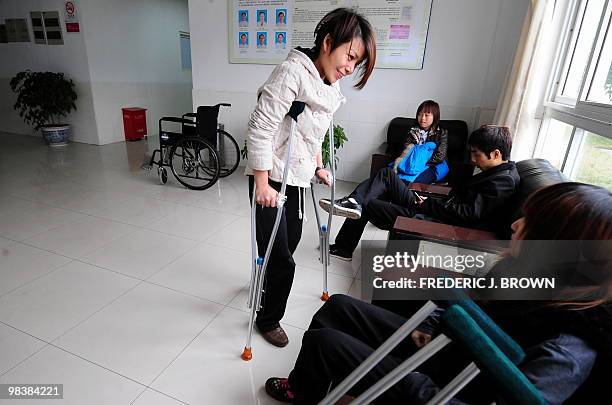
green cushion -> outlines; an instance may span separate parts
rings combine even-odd
[[[458,305],[453,305],[445,311],[442,319],[443,323],[454,339],[467,349],[473,357],[476,364],[484,375],[494,383],[501,397],[513,404],[523,405],[547,404],[540,393],[509,358],[496,346],[492,339],[487,336],[479,325],[463,308]],[[490,326],[495,325],[495,328],[499,329],[489,318],[486,324]]]

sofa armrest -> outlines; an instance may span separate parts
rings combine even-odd
[[[475,249],[503,251],[507,246],[507,241],[499,240],[496,235],[492,232],[458,226],[449,225],[430,221],[398,216],[388,238],[393,240],[412,239],[428,240]]]
[[[443,197],[448,196],[451,190],[451,187],[428,184],[418,183],[411,183],[410,189],[424,195],[430,195],[434,197],[438,196]]]
[[[386,142],[379,146],[377,150],[372,154],[371,162],[371,166],[370,177],[373,177],[380,170],[388,165],[392,160],[391,155],[387,153],[388,145]]]

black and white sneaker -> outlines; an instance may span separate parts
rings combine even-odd
[[[360,204],[352,197],[343,197],[343,198],[335,200],[334,206],[333,215],[343,216],[352,219],[359,219],[361,216],[362,209]],[[326,212],[330,212],[331,203],[329,199],[320,199],[319,204]]]
[[[352,259],[352,254],[343,249],[340,248],[335,245],[337,244],[331,244],[329,248],[330,257],[331,256],[344,261],[351,261]]]

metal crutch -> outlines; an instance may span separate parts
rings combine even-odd
[[[319,236],[320,261],[323,266],[323,289],[321,297],[321,301],[327,301],[329,298],[328,287],[328,267],[330,263],[329,244],[329,237],[331,229],[333,214],[333,203],[335,199],[335,179],[336,181],[335,170],[334,127],[333,118],[330,123],[330,126],[328,134],[329,138],[331,175],[332,176],[331,193],[331,197],[332,209],[329,211],[327,224],[322,225],[319,214],[314,189],[314,182],[311,186],[311,192]]]
[[[438,307],[433,301],[429,301],[420,309],[394,333],[361,364],[355,369],[318,404],[320,405],[333,405],[373,368],[403,340],[424,320]],[[432,346],[433,341],[428,344],[425,349],[437,352],[444,344],[449,343],[444,339],[440,339]],[[410,366],[418,367],[414,363]]]
[[[271,235],[263,258],[258,255],[256,235],[256,217],[255,186],[254,186],[252,198],[251,223],[252,261],[252,268],[248,300],[248,307],[251,311],[250,314],[247,338],[245,347],[241,356],[243,360],[248,361],[252,359],[252,354],[251,343],[255,317],[260,308],[266,269],[281,219],[284,205],[286,198],[285,193],[288,175],[289,161],[291,154],[292,142],[298,116],[302,113],[305,107],[305,103],[294,101],[287,115],[291,117],[291,125],[288,140],[281,189],[278,195],[277,204],[277,211]]]

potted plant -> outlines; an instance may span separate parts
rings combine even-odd
[[[24,120],[26,124],[30,125],[36,130],[40,129],[45,140],[50,146],[66,145],[69,141],[70,125],[60,123],[60,119],[67,116],[71,111],[76,110],[75,102],[77,98],[74,82],[70,79],[65,78],[63,73],[47,72],[34,72],[27,70],[17,74],[10,82],[11,89],[18,95],[14,108]]]
[[[334,141],[335,165],[334,167],[337,168],[337,164],[339,160],[337,153],[338,149],[342,147],[347,140],[348,140],[342,127],[338,125],[334,125]],[[322,147],[322,158],[324,167],[330,167],[329,144],[329,136],[326,135],[323,142]],[[246,140],[245,140],[243,148],[241,150],[241,155],[243,160],[248,159],[248,152]]]

